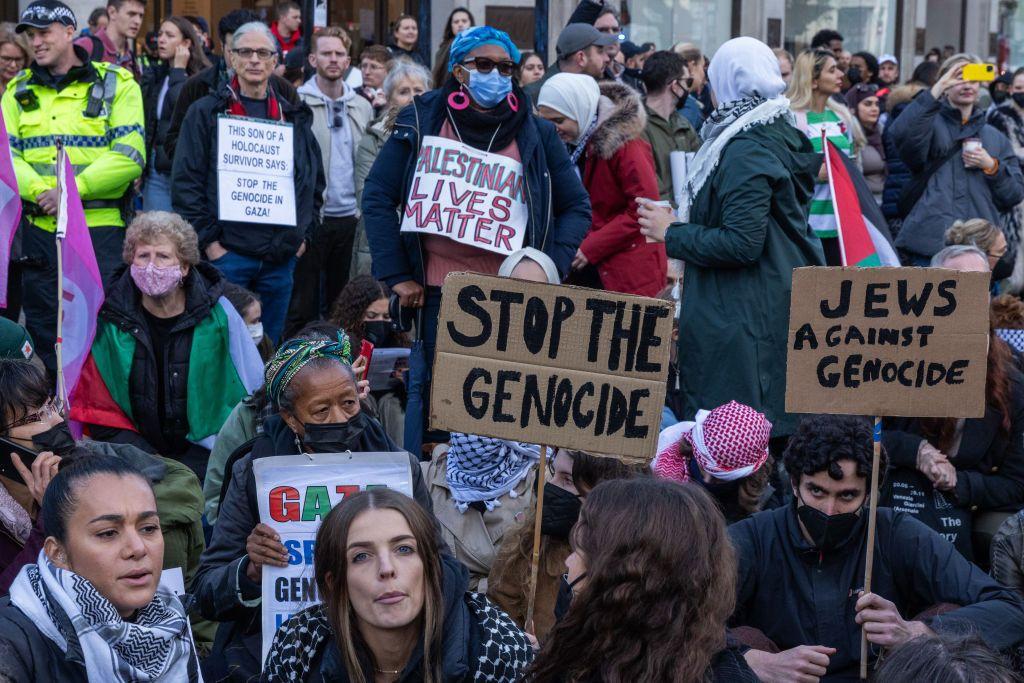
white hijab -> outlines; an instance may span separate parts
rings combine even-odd
[[[750,37],[738,37],[725,42],[715,53],[708,69],[708,78],[719,107],[738,100],[757,94],[766,99],[772,99],[785,92],[786,84],[782,78],[777,57],[765,43]]]
[[[595,79],[589,75],[581,74],[558,73],[546,81],[541,88],[538,98],[538,107],[546,106],[577,122],[579,129],[578,138],[572,142],[577,145],[597,114],[600,97],[600,89]]]

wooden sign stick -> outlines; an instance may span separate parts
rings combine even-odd
[[[866,562],[865,568],[864,589],[865,594],[871,592],[871,585],[876,531],[876,515],[879,487],[881,438],[882,430],[881,417],[876,416],[874,420],[873,441],[873,453],[870,486],[870,504],[868,522]],[[868,679],[868,644],[866,633],[862,627],[861,642],[860,680]]]
[[[528,589],[528,599],[525,626],[529,628],[533,618],[540,557],[542,520],[544,491],[547,466],[547,446],[542,445],[540,449],[540,457],[538,465],[534,536],[530,578]]]

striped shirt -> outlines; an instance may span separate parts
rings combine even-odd
[[[823,153],[821,136],[823,130],[827,138],[835,147],[849,156],[853,156],[853,140],[852,133],[847,125],[836,112],[827,108],[821,113],[809,111],[794,112],[797,118],[797,126],[809,139],[816,153]],[[830,187],[827,179],[823,182],[816,182],[810,209],[809,224],[819,238],[834,238],[838,236]]]

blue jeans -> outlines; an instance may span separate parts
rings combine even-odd
[[[159,173],[151,165],[150,172],[145,181],[142,194],[143,211],[173,211],[171,200],[171,184],[169,176]]]
[[[262,309],[262,321],[265,334],[276,345],[280,340],[290,299],[293,282],[293,273],[296,261],[294,257],[284,264],[274,264],[230,251],[210,263],[220,270],[228,281],[252,291],[260,297]]]

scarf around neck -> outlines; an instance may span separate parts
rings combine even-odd
[[[461,109],[454,109],[446,104],[446,114],[461,142],[477,149],[492,152],[497,152],[509,146],[515,139],[529,114],[530,103],[527,97],[513,79],[513,94],[519,103],[518,110],[513,110],[507,98],[491,109],[484,111],[477,110],[471,105]],[[446,102],[451,94],[463,88],[454,77],[450,75],[442,88],[442,95]]]
[[[245,107],[241,99],[240,88],[237,75],[232,77],[229,87],[231,93],[231,97],[227,112],[228,114],[243,117],[248,117]],[[278,100],[271,86],[268,83],[267,94],[267,115],[270,120],[280,121],[284,120]]]
[[[89,680],[107,683],[180,682],[201,682],[196,655],[184,607],[170,590],[159,586],[152,601],[137,612],[134,622],[126,622],[108,600],[102,596],[88,580],[72,572],[57,568],[41,550],[36,563],[22,568],[10,589],[10,602],[32,620],[41,633],[66,652],[80,650]]]
[[[458,510],[464,513],[472,502],[483,502],[489,512],[500,505],[499,498],[507,494],[513,497],[517,495],[513,489],[527,476],[530,470],[539,459],[539,446],[499,439],[452,432],[446,463],[446,480],[454,503]]]

